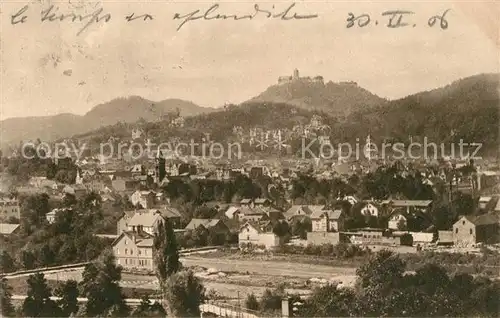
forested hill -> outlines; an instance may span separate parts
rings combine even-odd
[[[249,101],[250,102],[286,103],[306,110],[315,111],[321,111],[333,116],[344,116],[356,111],[363,110],[386,104],[388,101],[375,95],[354,82],[347,82],[335,83],[330,81],[326,83],[300,80],[284,84],[271,86],[263,92]]]
[[[214,108],[202,107],[191,102],[177,99],[167,99],[162,101],[156,102],[137,96],[132,96],[124,98],[117,98],[107,102],[98,105],[93,108],[83,116],[72,114],[61,114],[52,116],[36,117],[10,118],[0,122],[1,146],[11,145],[23,141],[40,139],[50,141],[95,130],[109,125],[113,125],[120,122],[127,123],[135,122],[142,118],[145,121],[155,121],[173,112],[178,112],[183,116],[191,116],[206,112],[211,112],[216,110]]]
[[[456,81],[451,84],[441,88],[408,96],[401,99],[392,101],[386,105],[354,113],[339,127],[339,131],[347,134],[351,138],[355,136],[369,133],[380,138],[387,138],[406,141],[410,136],[424,138],[437,142],[458,142],[461,138],[466,142],[484,143],[488,148],[498,147],[500,121],[499,74],[481,74]]]
[[[499,137],[499,107],[500,103],[498,91],[499,81],[498,74],[483,74],[459,80],[447,86],[430,91],[422,92],[376,107],[356,111],[346,117],[335,117],[324,112],[308,110],[284,103],[256,102],[249,102],[238,105],[231,105],[217,111],[186,118],[184,127],[172,127],[169,121],[160,121],[141,124],[147,136],[156,142],[162,142],[171,137],[198,138],[210,132],[212,140],[222,141],[235,138],[234,127],[240,127],[245,134],[252,128],[261,128],[265,130],[292,128],[299,126],[307,126],[314,115],[320,116],[323,125],[329,127],[321,132],[329,135],[332,142],[353,142],[358,138],[363,141],[369,133],[375,142],[387,140],[409,143],[410,137],[414,140],[421,140],[426,136],[430,142],[441,143],[459,142],[460,138],[469,143],[484,143],[483,150],[498,151]],[[85,139],[106,140],[111,136],[130,136],[130,130],[139,123],[125,125],[119,124],[86,134]]]

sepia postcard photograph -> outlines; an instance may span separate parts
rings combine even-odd
[[[419,1],[256,0],[1,0],[0,9],[0,317],[226,317],[235,318],[290,317],[500,317],[500,1],[447,0]]]

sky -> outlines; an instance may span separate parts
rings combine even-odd
[[[498,34],[500,10],[495,2],[442,1],[438,3],[427,1],[412,2],[406,1],[361,2],[333,1],[298,1],[290,13],[317,14],[319,18],[285,21],[261,17],[251,20],[202,20],[190,21],[177,31],[180,21],[172,20],[175,13],[184,15],[196,10],[206,11],[214,2],[202,1],[144,0],[110,0],[92,3],[82,0],[51,1],[45,0],[7,0],[0,3],[0,95],[1,99],[0,118],[53,115],[60,113],[84,114],[96,105],[118,97],[137,95],[156,101],[171,98],[190,100],[202,106],[219,107],[227,103],[240,103],[258,94],[277,81],[278,76],[290,75],[295,67],[305,76],[322,75],[326,81],[353,81],[379,96],[392,99],[446,85],[458,79],[481,73],[499,72],[500,39]],[[102,7],[101,16],[110,13],[111,21],[94,23],[77,36],[85,22],[42,21],[40,12],[52,5],[61,13],[90,14]],[[253,14],[254,1],[221,1],[217,12],[223,14]],[[388,17],[382,17],[381,12],[400,9],[414,11],[413,15],[403,17],[411,26],[400,28],[386,28]],[[371,20],[369,26],[346,28],[349,11],[355,15],[370,14]],[[427,23],[429,18],[447,10],[448,29],[442,30],[437,22],[432,28]],[[262,9],[271,9],[273,4],[277,13],[290,6],[293,2],[281,1],[258,3]],[[27,4],[25,22],[12,25],[10,17]],[[126,22],[124,17],[133,12],[137,15],[150,13],[154,20]]]

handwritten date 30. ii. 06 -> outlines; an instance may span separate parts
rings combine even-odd
[[[352,13],[348,13],[347,23],[346,27],[349,28],[358,27],[362,28],[371,25],[379,25],[379,20],[381,25],[384,25],[389,28],[416,27],[417,24],[411,22],[411,17],[416,12],[400,10],[394,10],[392,11],[386,11],[380,14],[380,20],[368,14],[355,15]],[[446,9],[442,14],[435,15],[428,18],[427,23],[428,27],[433,27],[437,26],[444,30],[448,28],[448,23],[446,16],[450,9]]]

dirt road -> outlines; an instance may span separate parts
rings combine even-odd
[[[214,268],[220,271],[229,272],[233,272],[262,274],[280,276],[288,276],[304,278],[323,278],[328,279],[335,278],[339,276],[355,276],[356,268],[338,267],[319,265],[283,262],[279,261],[263,261],[216,259],[191,256],[180,259],[185,266],[201,266],[209,268]]]

